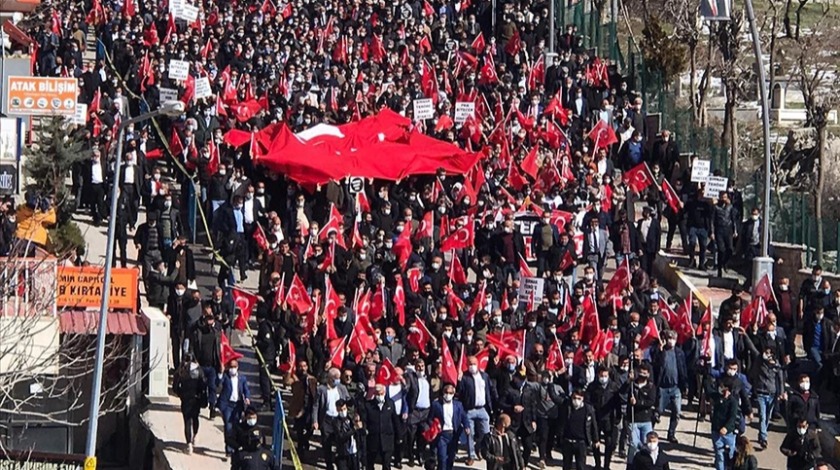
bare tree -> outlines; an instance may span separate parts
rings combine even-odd
[[[814,128],[816,132],[817,146],[816,182],[813,188],[817,236],[816,257],[818,264],[823,262],[824,235],[823,230],[823,199],[825,195],[826,166],[828,150],[827,126],[829,113],[840,104],[840,96],[837,92],[840,87],[840,15],[830,10],[829,4],[819,4],[822,11],[819,20],[808,30],[799,31],[799,12],[797,12],[797,29],[795,39],[789,43],[792,65],[792,76],[798,83],[803,96],[806,113],[806,125]],[[804,5],[804,1],[800,0],[800,10]]]
[[[5,455],[9,442],[18,441],[27,428],[34,424],[50,424],[73,428],[87,424],[90,401],[91,374],[95,357],[97,323],[92,321],[86,331],[62,331],[60,316],[65,313],[56,308],[56,293],[57,267],[63,262],[55,258],[38,256],[29,258],[12,256],[0,259],[0,418],[0,455]],[[136,369],[142,361],[132,335],[111,335],[108,339],[105,353],[103,390],[101,402],[101,416],[126,410],[129,405],[133,390],[142,378],[142,373]]]
[[[729,21],[718,23],[715,37],[720,54],[720,62],[719,67],[725,91],[724,124],[721,136],[722,147],[729,147],[730,161],[729,165],[730,175],[734,180],[737,176],[737,161],[739,154],[739,147],[737,127],[735,112],[738,100],[744,89],[750,74],[749,69],[744,67],[741,60],[743,55],[742,34],[744,23],[744,15],[742,10],[732,11]]]

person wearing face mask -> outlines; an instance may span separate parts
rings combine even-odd
[[[797,320],[801,322],[805,318],[810,317],[816,307],[819,291],[822,284],[822,267],[819,265],[814,265],[811,276],[802,281],[799,291],[798,308],[798,315]]]
[[[225,435],[225,443],[234,450],[234,452],[238,453],[245,449],[248,444],[249,439],[255,429],[257,429],[258,417],[257,410],[250,406],[245,409],[241,420],[234,425],[231,431]]]
[[[479,369],[477,357],[471,356],[467,358],[468,369],[458,384],[458,394],[467,414],[468,428],[470,432],[468,436],[468,456],[467,465],[471,466],[475,461],[478,455],[477,451],[481,449],[484,437],[490,432],[490,415],[498,398],[495,385],[487,373]]]
[[[226,371],[221,380],[221,386],[218,401],[218,406],[222,416],[225,433],[227,436],[232,432],[234,423],[239,422],[243,412],[246,407],[250,406],[250,390],[247,379],[239,375],[238,361],[234,359],[228,362]],[[232,454],[235,449],[226,442],[225,451],[226,459]]]
[[[255,344],[257,349],[262,357],[263,363],[259,368],[259,383],[262,401],[262,410],[268,410],[273,409],[271,405],[273,392],[270,375],[269,374],[275,369],[278,353],[277,348],[278,328],[272,320],[266,316],[259,317]]]
[[[651,379],[651,366],[647,363],[643,363],[638,367],[636,380],[632,382],[628,381],[622,394],[627,397],[628,401],[627,413],[630,414],[630,444],[628,450],[628,463],[632,464],[635,454],[644,438],[649,432],[653,431],[653,420],[655,408],[658,402],[658,396],[656,387]]]
[[[437,456],[437,470],[452,470],[461,434],[466,434],[469,438],[470,432],[467,414],[461,402],[455,399],[455,388],[453,384],[448,383],[444,385],[441,398],[433,402],[429,418],[430,425],[436,421],[440,427],[440,432],[433,443]]]
[[[541,385],[533,380],[537,377],[529,377],[524,374],[524,367],[520,366],[514,373],[511,382],[504,391],[499,393],[500,397],[501,409],[511,417],[512,421],[511,428],[521,440],[523,447],[523,458],[527,463],[530,459],[533,445],[537,436],[536,431],[538,415],[537,406],[540,401]]]
[[[406,366],[405,376],[407,393],[406,400],[408,407],[407,432],[407,439],[406,444],[408,448],[404,449],[408,455],[409,465],[414,466],[416,462],[421,468],[425,462],[425,453],[426,441],[422,436],[422,424],[427,422],[432,401],[431,383],[426,376],[426,368],[424,359],[417,358],[413,363]]]
[[[191,356],[187,356],[175,375],[173,385],[173,391],[179,398],[181,402],[181,413],[183,418],[185,430],[185,438],[187,445],[187,454],[192,453],[196,435],[199,428],[199,418],[200,410],[207,406],[207,387],[205,378],[202,368]]]
[[[335,424],[336,432],[336,465],[339,470],[359,470],[359,453],[361,449],[361,439],[364,434],[364,424],[358,415],[354,417],[349,417],[348,406],[353,403],[342,400],[337,401],[338,417]]]
[[[657,433],[652,431],[646,435],[645,444],[636,455],[634,470],[671,470],[670,460],[663,450],[660,448],[659,437]]]
[[[590,404],[585,402],[583,390],[577,389],[571,393],[570,400],[567,400],[561,414],[564,418],[560,436],[564,470],[571,470],[573,461],[577,470],[584,470],[586,466],[586,456],[589,449],[599,448],[599,433],[597,419],[594,408]]]
[[[491,433],[487,438],[487,444],[483,449],[482,454],[487,463],[487,470],[521,470],[527,467],[523,460],[519,441],[517,437],[509,428],[512,419],[507,414],[502,414],[495,420],[495,425]]]
[[[311,427],[316,431],[320,431],[321,445],[321,451],[325,454],[326,470],[334,470],[334,461],[333,446],[335,442],[336,422],[339,415],[337,405],[340,399],[346,402],[351,399],[346,387],[340,382],[341,371],[335,367],[328,370],[326,384],[319,385],[317,389],[317,397],[313,405],[312,415],[314,420]],[[384,397],[384,387],[382,391]]]
[[[179,369],[181,365],[180,358],[183,347],[183,341],[190,329],[190,325],[188,311],[201,301],[195,301],[192,296],[186,296],[186,286],[182,283],[177,283],[174,287],[169,296],[165,307],[164,312],[170,323],[170,336],[172,348],[173,369]]]
[[[392,364],[397,364],[404,354],[404,349],[402,344],[397,340],[396,331],[393,327],[387,327],[385,330],[385,335],[381,343],[378,348],[380,356],[384,359],[389,359]]]
[[[834,342],[833,333],[833,322],[829,319],[825,317],[825,311],[824,306],[820,305],[814,308],[813,317],[806,317],[802,337],[803,345],[808,357],[813,362],[817,369],[815,376],[816,389],[818,388],[822,380],[823,368],[823,358],[827,351],[829,351]]]
[[[299,358],[295,366],[294,372],[287,376],[285,382],[290,386],[291,396],[288,402],[287,413],[293,418],[296,448],[302,453],[308,453],[310,441],[312,435],[313,417],[313,407],[316,400],[318,381],[310,372],[309,363],[306,359]]]
[[[598,218],[591,218],[588,230],[584,233],[583,250],[583,258],[588,264],[588,268],[592,269],[592,278],[589,277],[590,273],[585,271],[586,281],[590,283],[597,279],[598,284],[602,279],[604,266],[606,261],[607,251],[607,245],[609,238],[608,232],[601,227]]]
[[[780,447],[780,451],[787,457],[787,463],[786,468],[789,470],[807,470],[815,468],[818,459],[822,459],[822,451],[819,436],[812,428],[809,422],[805,419],[793,421],[793,429],[787,433]]]
[[[759,426],[758,441],[762,448],[767,448],[767,437],[770,418],[773,414],[777,401],[785,400],[786,396],[785,390],[786,376],[785,369],[777,362],[773,347],[768,346],[762,349],[762,355],[753,361],[752,377],[759,410]]]
[[[663,414],[667,408],[671,409],[667,440],[673,444],[678,443],[675,433],[680,419],[682,400],[682,391],[686,390],[688,379],[685,355],[682,349],[677,347],[677,333],[672,330],[665,332],[665,347],[655,355],[654,362],[657,373],[656,378],[659,394],[659,398],[657,411],[659,415]]]
[[[816,391],[812,387],[811,377],[806,374],[801,374],[798,378],[795,388],[788,394],[787,413],[788,430],[793,432],[795,424],[803,420],[807,421],[814,429],[820,429],[819,421],[821,413],[820,408],[820,398]]]
[[[381,384],[375,384],[373,397],[365,402],[361,412],[367,433],[366,448],[366,465],[368,470],[373,470],[378,459],[384,470],[390,469],[393,455],[397,444],[397,435],[401,426],[400,419],[400,411],[396,407],[395,403],[388,394],[388,387]]]
[[[619,383],[611,379],[609,369],[599,366],[597,380],[589,385],[586,390],[586,402],[593,406],[597,423],[598,437],[604,448],[597,447],[594,452],[595,463],[596,469],[610,469],[613,454],[618,443],[619,425],[621,418],[621,400]]]
[[[711,422],[711,436],[715,455],[714,462],[715,470],[725,470],[727,462],[731,460],[735,451],[735,438],[739,413],[737,398],[731,393],[732,383],[735,379],[730,377],[726,377],[720,380],[716,388],[712,388],[714,383],[709,383],[710,390],[706,391],[712,405]]]
[[[501,232],[495,235],[491,241],[493,259],[497,261],[498,266],[503,267],[504,279],[507,275],[519,271],[513,267],[518,266],[519,257],[525,258],[525,244],[523,235],[515,229],[515,225],[513,220],[504,220]]]
[[[537,276],[542,278],[545,271],[550,270],[550,266],[556,265],[557,261],[554,258],[559,248],[560,240],[560,234],[557,226],[551,223],[550,213],[547,211],[542,216],[539,223],[534,226],[531,239],[532,247],[532,253],[536,254],[537,262]]]

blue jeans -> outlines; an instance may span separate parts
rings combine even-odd
[[[699,255],[701,268],[704,264],[706,259],[706,252],[708,241],[708,231],[704,228],[690,227],[688,235],[688,253],[690,261],[694,262],[695,246],[699,241]]]
[[[621,253],[617,253],[615,254],[616,258],[616,266],[617,268],[621,266],[625,259],[626,258],[630,261],[636,259],[636,254],[634,253],[625,254]]]
[[[476,459],[477,454],[475,450],[476,442],[481,443],[483,437],[490,433],[490,419],[486,409],[480,408],[467,411],[468,422],[470,433],[467,437],[468,453],[470,459]]]
[[[812,347],[808,352],[808,356],[815,364],[819,372],[822,367],[822,363],[823,361],[821,355],[820,348]]]
[[[224,429],[224,435],[228,436],[232,434],[232,427],[240,422],[244,409],[244,404],[242,400],[235,403],[232,403],[227,406],[222,407],[220,410],[222,416]],[[233,455],[234,449],[226,445],[225,450],[226,455]]]
[[[759,394],[757,398],[759,411],[759,441],[767,441],[769,420],[772,415],[776,402],[776,395]]]
[[[645,441],[647,434],[653,431],[653,426],[651,422],[636,422],[631,424],[630,429],[631,435],[630,433],[631,440],[627,455],[627,462],[632,463],[634,457],[641,443]]]
[[[681,392],[678,386],[669,388],[659,388],[659,402],[658,411],[661,417],[666,409],[671,409],[672,413],[670,418],[668,430],[668,436],[674,436],[679,422],[679,416],[681,412]]]
[[[203,366],[202,369],[206,378],[209,409],[212,411],[216,408],[215,407],[217,400],[216,389],[218,384],[218,380],[217,369],[211,366]]]
[[[437,442],[436,451],[437,449],[438,464],[437,468],[440,470],[452,470],[453,467],[458,445],[458,440],[453,431],[445,431],[440,433]]]
[[[719,434],[718,430],[713,430],[712,438],[714,450],[714,460],[715,470],[726,470],[726,463],[733,458],[735,451],[735,445],[736,437],[734,433],[728,433],[724,435]],[[728,452],[726,456],[724,455],[724,451]],[[727,446],[729,451],[726,451]]]

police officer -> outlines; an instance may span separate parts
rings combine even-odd
[[[277,355],[276,338],[277,340],[276,328],[273,322],[267,317],[262,317],[259,321],[257,335],[255,342],[264,362],[259,369],[259,382],[262,399],[262,408],[265,410],[271,408],[272,394],[272,387],[270,373],[275,366]]]
[[[258,418],[256,410],[252,407],[248,407],[245,411],[242,421],[236,424],[235,426],[226,437],[227,445],[238,452],[243,449],[247,448],[249,440],[253,434],[254,430],[258,431],[257,424]]]
[[[613,454],[618,442],[619,424],[621,420],[621,410],[620,387],[618,382],[611,379],[609,370],[602,366],[597,372],[598,378],[587,387],[586,394],[587,402],[593,406],[597,420],[598,438],[604,445],[603,454],[600,447],[596,447],[594,453],[596,469],[609,469]],[[601,459],[603,455],[603,466]]]
[[[246,445],[243,449],[236,452],[232,461],[232,470],[279,470],[279,466],[277,465],[272,452],[261,444],[262,438],[262,434],[259,428],[254,427],[248,436]]]

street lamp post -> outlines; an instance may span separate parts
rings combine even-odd
[[[759,33],[757,28],[752,0],[745,0],[746,11],[750,27],[754,51],[756,58],[758,70],[758,87],[759,101],[762,112],[762,119],[764,154],[764,188],[761,242],[761,256],[747,261],[753,263],[752,282],[754,286],[766,273],[772,282],[773,276],[773,259],[769,256],[770,240],[770,208],[771,186],[771,163],[769,110],[768,93],[766,87],[766,75],[762,53]]]
[[[175,116],[182,114],[185,107],[181,101],[171,101],[162,104],[158,109],[124,121],[120,125],[118,129],[118,142],[110,204],[110,216],[108,225],[103,293],[101,302],[96,353],[94,368],[86,450],[85,469],[92,470],[96,468],[96,445],[100,404],[105,342],[107,331],[107,320],[114,248],[121,168],[124,143],[124,131],[130,125],[150,119],[160,115]]]

